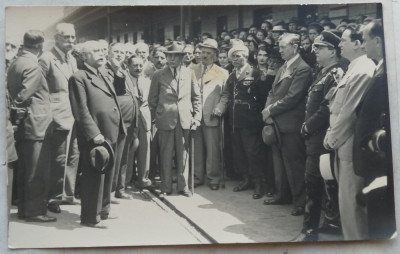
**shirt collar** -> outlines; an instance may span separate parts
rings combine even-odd
[[[38,59],[37,55],[36,55],[29,51],[25,50],[22,51],[27,55],[27,56],[32,58],[36,61],[38,61]]]
[[[66,60],[66,56],[68,53],[69,52],[65,53],[55,45],[54,47],[56,51],[61,57],[64,62],[66,62],[67,58]]]
[[[98,75],[98,70],[93,67],[89,65],[85,62],[84,61],[84,65],[91,71],[96,75]]]
[[[383,57],[378,63],[376,67],[377,71],[383,64]]]
[[[170,66],[169,67],[170,69],[172,74],[174,74],[174,68]],[[175,68],[177,72],[177,74],[180,70],[181,66],[179,66]]]
[[[237,75],[242,73],[245,69],[247,67],[248,63],[247,63],[239,69],[236,69],[236,73]]]
[[[298,52],[296,55],[286,62],[286,68],[289,68],[300,56]]]

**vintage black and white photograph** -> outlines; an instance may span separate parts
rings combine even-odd
[[[91,247],[189,245],[245,243],[327,242],[394,239],[396,232],[391,127],[393,108],[389,110],[388,67],[384,29],[386,25],[382,3],[248,5],[244,2],[240,5],[142,5],[120,6],[6,6],[5,11],[5,52],[6,128],[8,223],[8,246],[13,249]]]

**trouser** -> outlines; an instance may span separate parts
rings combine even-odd
[[[353,147],[353,136],[351,136],[342,147],[335,151],[335,175],[338,182],[339,192],[338,191],[339,203],[339,209],[341,217],[341,221],[343,234],[345,240],[362,240],[368,238],[368,227],[367,210],[365,205],[361,205],[357,203],[357,196],[361,193],[362,189],[365,185],[365,181],[362,177],[355,175],[352,160],[352,153],[348,151]]]
[[[151,183],[149,179],[150,161],[150,147],[151,131],[147,131],[144,127],[144,125],[141,119],[141,117],[139,121],[138,131],[138,135],[139,145],[135,155],[136,155],[137,161],[138,181],[139,185],[143,186],[143,188],[147,184]]]
[[[159,135],[160,155],[160,161],[161,185],[161,192],[172,193],[172,161],[175,150],[176,161],[177,163],[177,191],[189,191],[188,185],[189,167],[189,130],[182,129],[179,120],[174,130],[158,130]]]
[[[125,134],[120,134],[118,138],[118,139],[115,150],[114,149],[115,163],[114,172],[112,176],[111,175],[112,179],[111,189],[110,191],[114,193],[116,190],[120,191],[124,191],[121,189],[126,187],[120,182],[121,178],[125,179],[126,175],[126,169],[125,171],[121,171],[121,165],[125,164],[125,159],[124,161],[123,154],[125,145],[127,137]],[[120,183],[120,186],[118,186],[118,183]],[[106,184],[104,185],[108,187]]]
[[[152,179],[158,174],[159,174],[159,163],[160,157],[159,159],[160,147],[159,149],[158,131],[155,125],[153,123],[151,132],[150,149],[150,163],[149,178]]]
[[[64,180],[63,198],[67,201],[73,201],[73,199],[75,192],[75,188],[78,171],[79,157],[79,152],[76,135],[76,129],[75,124],[70,133],[68,143],[69,141],[69,145],[67,153],[67,159],[65,171]]]
[[[284,201],[288,201],[291,193],[294,207],[305,207],[305,186],[304,179],[306,158],[305,147],[303,140],[299,133],[280,133],[281,139],[281,143],[279,147],[277,145],[273,145],[273,159],[275,178],[275,183],[276,191],[275,198]]]
[[[87,158],[80,156],[80,160],[79,164],[81,168],[82,172],[80,179],[81,212],[81,222],[86,223],[92,223],[94,224],[100,222],[100,214],[107,215],[109,214],[111,207],[110,208],[111,200],[111,192],[112,182],[114,174],[115,162],[111,169],[103,174],[100,173],[96,170],[91,167]],[[84,146],[86,147],[81,147],[81,154],[87,154],[88,147]],[[111,144],[114,152],[118,144]]]
[[[16,145],[18,156],[18,175],[17,179],[18,183],[18,197],[19,201],[18,206],[18,213],[19,217],[30,217],[42,215],[45,215],[47,211],[47,204],[50,185],[50,156],[49,158],[51,143],[49,136],[45,136],[44,140],[32,140],[24,139],[16,143]]]
[[[204,182],[204,173],[205,171],[210,184],[219,184],[220,179],[221,175],[221,142],[220,138],[221,134],[221,128],[217,126],[218,127],[208,127],[203,125],[198,128],[193,132],[194,138],[194,182],[199,184]]]
[[[251,177],[253,181],[259,181],[259,182],[264,180],[264,168],[266,164],[265,155],[265,150],[262,141],[261,132],[261,128],[235,128],[232,134],[232,138],[233,160],[235,171],[239,174],[244,178]]]

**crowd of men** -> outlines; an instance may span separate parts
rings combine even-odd
[[[267,205],[293,204],[292,216],[304,215],[303,227],[295,241],[316,241],[321,230],[335,230],[343,233],[344,239],[351,240],[390,238],[395,231],[393,187],[388,92],[384,56],[384,39],[381,21],[368,18],[341,21],[337,26],[326,17],[317,22],[300,23],[296,18],[273,25],[271,20],[266,20],[258,27],[223,32],[214,39],[206,32],[194,40],[177,39],[151,45],[141,42],[136,44],[115,42],[109,44],[103,39],[76,44],[74,24],[61,23],[56,26],[55,46],[43,54],[44,33],[36,30],[27,31],[18,54],[11,54],[16,45],[7,44],[8,157],[10,172],[14,171],[13,203],[18,205],[18,217],[27,221],[52,222],[57,219],[47,215],[47,210],[61,214],[60,204],[75,204],[78,197],[81,204],[81,225],[106,229],[103,221],[110,218],[111,204],[118,205],[120,199],[131,199],[125,190],[132,184],[139,188],[159,188],[159,198],[177,193],[190,198],[194,187],[206,184],[216,192],[228,177],[240,180],[233,192],[254,189],[252,199],[266,198],[263,203]],[[320,158],[326,154],[329,166],[320,167]],[[320,173],[325,170],[332,173],[333,179],[324,179]],[[161,182],[160,186],[154,187],[158,175]],[[320,224],[321,211],[325,216]]]

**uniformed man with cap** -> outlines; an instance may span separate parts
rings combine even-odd
[[[245,190],[251,187],[253,181],[255,185],[253,199],[260,199],[263,195],[262,181],[264,177],[263,173],[265,165],[265,155],[261,135],[261,131],[263,124],[261,116],[262,104],[262,99],[259,95],[259,85],[260,73],[257,69],[253,69],[248,63],[249,49],[242,44],[235,44],[228,53],[230,60],[231,58],[235,69],[229,76],[220,101],[214,111],[214,115],[221,116],[227,109],[229,116],[229,125],[232,129],[232,136],[233,156],[235,171],[243,176],[243,180],[232,190],[236,192]]]
[[[192,68],[195,74],[200,90],[202,106],[202,116],[201,125],[194,133],[195,150],[194,167],[195,172],[194,179],[194,185],[199,185],[204,183],[204,171],[208,179],[209,187],[213,190],[219,189],[219,183],[221,176],[221,158],[220,143],[221,139],[220,118],[213,115],[213,111],[219,101],[228,76],[228,71],[220,67],[215,64],[218,54],[218,43],[213,39],[207,39],[200,44],[201,52],[201,64],[195,65]]]
[[[328,105],[329,101],[325,99],[328,92],[335,87],[345,72],[340,66],[340,50],[338,46],[340,42],[340,37],[331,32],[323,31],[322,34],[315,39],[312,47],[316,55],[317,62],[322,68],[315,80],[308,90],[305,119],[301,129],[301,133],[306,141],[306,151],[307,155],[305,176],[306,192],[306,202],[303,226],[301,233],[294,241],[314,241],[318,240],[318,230],[320,218],[322,198],[324,194],[324,181],[321,175],[319,165],[320,155],[330,152],[323,147],[323,140],[327,129],[329,125],[329,110]]]

